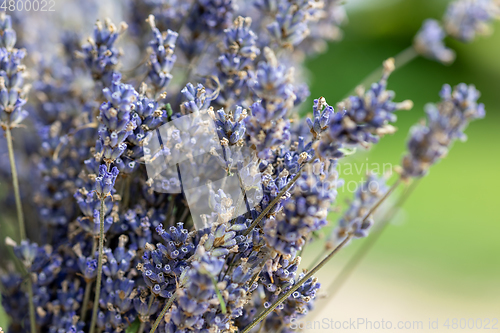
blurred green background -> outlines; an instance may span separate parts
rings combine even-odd
[[[449,67],[420,57],[392,74],[389,80],[389,89],[396,91],[396,101],[411,99],[415,104],[413,110],[398,113],[397,134],[385,137],[370,152],[358,154],[348,162],[360,167],[367,164],[388,162],[397,166],[404,151],[409,128],[424,116],[424,105],[429,102],[437,102],[439,90],[444,83],[455,85],[461,82],[475,85],[482,94],[480,101],[486,105],[487,117],[470,125],[466,132],[469,138],[466,143],[456,142],[447,158],[432,168],[430,174],[422,180],[396,219],[394,225],[390,226],[344,287],[335,297],[329,296],[309,319],[370,317],[374,320],[383,318],[397,320],[428,320],[428,317],[453,318],[500,317],[500,215],[499,210],[500,164],[500,24],[496,23],[492,36],[481,37],[469,45],[447,39],[447,44],[457,52],[457,60]],[[395,55],[407,47],[424,19],[441,17],[449,1],[427,0],[407,0],[397,1],[348,1],[347,10],[349,21],[344,28],[345,36],[340,43],[331,45],[328,52],[308,62],[311,73],[311,97],[324,96],[331,105],[341,99],[387,58]],[[320,282],[328,286],[342,266],[364,240],[356,240],[333,259],[320,275]],[[305,250],[304,267],[323,249],[317,245]],[[337,202],[345,207],[344,200],[352,196],[347,190],[340,190]],[[347,183],[362,180],[363,173],[354,176],[340,175]],[[340,214],[331,214],[330,222],[334,224]]]
[[[444,83],[455,85],[461,82],[475,85],[483,93],[480,101],[486,104],[487,117],[472,124],[466,132],[470,139],[465,143],[457,142],[446,159],[434,167],[408,200],[395,222],[385,233],[342,290],[335,297],[327,296],[309,319],[334,318],[339,320],[361,317],[376,320],[427,320],[432,317],[444,321],[448,318],[500,318],[500,175],[500,24],[496,24],[494,33],[466,45],[452,40],[446,41],[457,53],[457,60],[449,67],[420,57],[394,73],[389,80],[389,88],[396,92],[397,101],[412,99],[415,105],[412,111],[398,113],[398,133],[386,137],[368,153],[360,152],[348,161],[359,166],[375,163],[398,164],[404,151],[409,128],[424,116],[423,108],[426,103],[439,101],[438,92]],[[328,52],[307,62],[311,73],[311,97],[324,96],[332,106],[339,101],[387,58],[395,55],[410,45],[412,38],[425,18],[441,18],[448,3],[444,0],[360,0],[347,2],[348,24],[343,27],[345,35],[343,41],[331,45]],[[325,287],[331,282],[342,266],[364,240],[356,240],[336,257],[318,276]],[[303,267],[307,266],[322,250],[321,241],[311,246],[304,252]],[[340,189],[338,199],[339,205],[344,208],[350,192]],[[351,176],[340,175],[347,183],[362,180],[364,173]],[[333,225],[340,214],[331,214],[330,220]],[[0,311],[0,327],[5,322]],[[317,332],[329,330],[316,329],[311,331]]]

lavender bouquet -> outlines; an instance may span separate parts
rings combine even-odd
[[[455,140],[464,140],[468,122],[485,117],[484,105],[477,102],[480,95],[473,85],[443,86],[438,103],[426,106],[427,119],[412,127],[396,180],[369,173],[326,242],[325,252],[305,270],[299,269],[303,248],[315,240],[314,235],[335,222],[327,220],[342,182],[336,169],[339,159],[368,148],[395,131],[396,111],[412,109],[412,101],[395,102],[395,92],[386,89],[390,73],[420,55],[447,64],[455,60],[455,53],[443,43],[446,36],[467,42],[488,31],[490,22],[500,16],[500,3],[495,0],[460,0],[450,3],[442,21],[426,20],[409,48],[383,63],[382,75],[359,86],[353,94],[333,107],[323,96],[315,98],[312,106],[306,102],[310,94],[305,80],[304,59],[324,51],[328,43],[342,38],[340,27],[347,19],[341,3],[336,0],[146,0],[111,3],[127,23],[114,24],[110,19],[98,20],[90,37],[82,35],[83,28],[74,22],[39,22],[32,13],[0,13],[0,124],[5,135],[9,164],[0,164],[0,176],[12,185],[1,204],[3,222],[17,216],[16,237],[7,237],[2,252],[1,294],[3,307],[11,319],[7,332],[211,332],[292,332],[292,322],[306,315],[313,307],[321,284],[314,274],[345,245],[357,238],[369,236],[375,213],[384,200],[426,175],[433,164],[445,157]],[[100,14],[98,0],[71,4],[81,12]],[[51,48],[35,38],[42,33],[56,39]],[[309,118],[300,119],[298,111],[312,108]],[[395,210],[390,210],[379,223],[389,222]]]

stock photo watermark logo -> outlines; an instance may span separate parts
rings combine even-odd
[[[354,193],[359,188],[363,186],[364,181],[366,174],[372,174],[383,175],[387,180],[391,177],[395,171],[395,168],[392,163],[383,163],[369,162],[367,157],[364,162],[360,162],[356,161],[350,162],[338,163],[337,170],[340,177],[360,176],[361,180],[354,180],[344,181],[342,185],[338,188],[338,192]],[[372,181],[367,184],[366,190],[373,192],[379,191],[380,183]]]
[[[257,205],[262,198],[261,178],[258,167],[256,154],[250,149],[240,144],[231,146],[224,140],[220,140],[217,134],[215,122],[207,111],[182,116],[171,121],[158,128],[147,141],[144,147],[144,156],[148,177],[155,191],[163,193],[184,193],[187,202],[196,228],[203,228],[218,220],[226,221],[238,217]]]
[[[313,331],[322,330],[345,331],[374,330],[406,330],[415,331],[424,329],[424,321],[420,320],[412,321],[404,320],[394,321],[382,319],[374,320],[360,317],[356,318],[350,318],[346,320],[339,320],[332,318],[326,318],[326,317],[319,320],[308,321],[304,320],[297,320],[296,318],[292,318],[290,322],[290,328],[294,330],[300,330]]]
[[[498,330],[499,318],[488,318],[482,317],[476,318],[472,317],[438,318],[429,318],[417,320],[389,320],[381,318],[374,319],[365,317],[349,318],[341,320],[325,317],[317,320],[299,320],[293,317],[290,321],[290,328],[294,330],[299,330],[307,332],[330,331],[362,331],[373,330],[382,331],[386,330],[391,331],[408,331],[412,332],[419,331],[442,331],[446,330],[463,331]]]

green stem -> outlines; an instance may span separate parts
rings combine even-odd
[[[150,332],[150,333],[154,333],[170,307],[173,303],[176,297],[176,294],[174,294],[168,301],[158,317],[154,323]]]
[[[29,298],[29,309],[30,325],[31,333],[36,333],[36,323],[35,310],[33,298],[33,287],[32,282],[31,275],[29,272],[28,275],[27,286]]]
[[[412,61],[420,55],[416,51],[412,45],[399,53],[394,57],[396,70],[404,66]],[[378,81],[382,77],[383,71],[383,67],[379,66],[361,81],[360,86],[367,87],[373,83]],[[355,94],[355,89],[353,89],[343,98],[346,98],[351,95]]]
[[[377,203],[373,206],[370,209],[366,214],[361,223],[366,222],[370,215],[374,213],[378,208],[390,195],[393,191],[397,188],[401,181],[401,177],[399,177],[391,187]]]
[[[97,275],[95,291],[95,296],[94,300],[92,316],[90,329],[90,333],[94,333],[97,319],[97,314],[99,306],[100,291],[101,287],[102,273],[103,260],[104,234],[104,227],[105,205],[105,198],[101,198],[100,217],[100,224],[99,245],[98,268]]]
[[[131,181],[132,181],[131,177],[127,175],[125,179],[123,180],[124,184],[124,189],[122,207],[124,207],[125,208],[129,206],[130,194]]]
[[[211,279],[217,296],[220,304],[221,310],[222,313],[225,314],[227,313],[226,305],[221,293],[217,285],[217,282],[215,278],[211,276]]]
[[[284,301],[302,285],[318,271],[348,242],[351,239],[352,235],[349,235],[334,249],[317,265],[310,271],[289,290],[284,294],[273,304],[265,310],[244,329],[240,333],[247,333],[253,328],[261,321],[267,317],[276,307]]]
[[[366,221],[369,217],[390,195],[397,187],[400,183],[402,178],[398,178],[394,184],[391,187],[384,195],[375,205],[371,207],[367,214],[363,217],[362,223]],[[322,254],[320,254],[311,264],[312,268],[316,263],[316,262],[320,259]]]
[[[417,186],[418,181],[414,181],[400,197],[397,202],[393,207],[381,220],[380,226],[375,229],[346,265],[328,288],[327,291],[329,299],[337,293],[363,259],[372,248],[383,233],[398,211],[400,207],[403,206],[407,199]]]
[[[83,303],[81,311],[81,321],[84,322],[85,322],[88,305],[88,304],[90,298],[90,294],[92,289],[92,281],[88,281],[86,284]]]
[[[320,261],[324,254],[322,253],[324,252],[320,252],[316,258],[312,261],[307,269],[307,270],[311,270],[317,263],[318,262]]]
[[[5,127],[6,139],[8,148],[8,152],[11,169],[13,186],[16,205],[17,214],[19,231],[20,236],[20,240],[26,240],[26,234],[24,222],[24,218],[20,193],[19,184],[13,146],[12,141],[12,136],[11,132],[10,123]],[[33,287],[32,283],[31,276],[28,271],[27,287],[28,291],[29,304],[29,308],[30,328],[31,333],[36,333],[36,320],[34,303],[33,298]]]
[[[139,331],[138,329],[137,333],[143,333],[145,326],[145,322],[143,321],[141,321],[141,323],[139,327]]]
[[[8,149],[9,158],[10,162],[12,176],[12,180],[16,205],[19,232],[20,240],[26,240],[26,233],[24,223],[24,218],[21,200],[19,186],[17,171],[15,163],[14,151],[13,149],[11,129],[8,125],[5,130]]]
[[[264,209],[261,213],[252,223],[249,227],[243,234],[243,236],[247,236],[253,229],[268,213],[282,198],[282,197],[297,180],[300,176],[302,173],[303,168],[301,168],[297,173],[292,180],[288,182],[288,183],[272,202]]]

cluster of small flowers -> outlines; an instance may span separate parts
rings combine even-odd
[[[395,110],[410,110],[414,104],[409,100],[398,103],[392,101],[396,93],[386,90],[388,77],[394,70],[394,59],[390,58],[384,62],[384,70],[383,75],[379,82],[372,84],[369,90],[365,91],[361,86],[356,89],[357,95],[348,97],[345,101],[338,104],[338,112],[334,113],[333,108],[327,105],[324,99],[315,102],[314,109],[315,121],[308,121],[311,132],[317,138],[324,130],[326,133],[314,148],[318,156],[339,158],[343,155],[342,148],[357,147],[366,147],[370,144],[377,142],[382,135],[393,133],[395,129],[388,123],[396,121]]]
[[[0,15],[0,105],[0,126],[13,128],[20,123],[27,117],[28,113],[23,107],[26,102],[26,93],[24,83],[24,75],[25,67],[21,62],[25,57],[26,53],[24,50],[14,48],[16,41],[16,33],[12,28],[11,17],[2,12]]]
[[[383,79],[339,104],[336,112],[322,97],[314,101],[312,118],[298,124],[291,123],[309,93],[300,76],[305,55],[321,51],[327,41],[337,39],[344,14],[338,0],[250,0],[148,1],[124,1],[121,5],[128,9],[130,38],[125,22],[116,27],[110,20],[98,21],[86,44],[78,47],[78,32],[62,36],[62,51],[55,58],[34,60],[33,101],[26,107],[27,88],[23,83],[25,51],[14,48],[17,39],[9,15],[0,15],[0,119],[3,128],[12,129],[28,116],[41,144],[25,152],[31,179],[23,184],[24,199],[36,208],[26,214],[32,225],[41,225],[40,235],[28,234],[36,242],[7,240],[22,267],[18,274],[12,266],[2,277],[2,306],[12,320],[8,332],[29,332],[30,324],[26,315],[28,292],[23,286],[23,279],[31,278],[36,312],[36,330],[43,332],[84,332],[92,329],[89,318],[93,295],[100,293],[95,321],[99,332],[121,332],[138,323],[142,330],[151,330],[154,320],[162,314],[160,332],[223,332],[243,330],[262,309],[270,308],[283,293],[298,288],[263,321],[265,331],[289,332],[290,323],[312,309],[320,283],[312,277],[298,287],[300,252],[316,232],[327,225],[328,210],[335,201],[339,181],[336,166],[346,149],[354,147],[367,148],[383,135],[394,132],[395,111],[411,109],[411,102],[394,102],[394,93],[387,90],[387,80],[394,67],[393,59],[385,62]],[[460,85],[453,93],[445,87],[439,107],[428,110],[430,123],[413,131],[408,156],[403,160],[404,176],[422,176],[432,158],[439,157],[455,138],[460,138],[468,121],[482,116],[483,108],[475,103],[479,94],[472,88]],[[382,181],[373,176],[358,191],[336,235],[366,237],[372,220],[360,220],[386,189]],[[212,183],[208,196],[199,196],[203,172],[217,180],[222,178],[211,166],[221,166],[223,175],[236,175],[246,193],[241,201]],[[149,48],[144,61],[130,71],[120,70],[120,62],[128,55],[116,45],[119,37]],[[148,157],[178,162],[180,167],[164,170],[162,181],[153,178],[148,169]],[[187,194],[199,197],[195,205],[211,207],[212,213],[197,217],[193,206]],[[161,139],[159,152],[150,150],[149,142]],[[204,149],[215,141],[222,149]],[[174,123],[176,127],[164,132],[166,123]],[[97,250],[98,242],[104,241],[102,255]],[[375,191],[370,185],[374,180],[379,185]],[[203,82],[190,83],[194,76]]]
[[[455,52],[445,46],[444,40],[448,35],[460,41],[467,43],[471,42],[479,35],[488,34],[491,30],[490,24],[495,19],[500,19],[500,2],[497,0],[460,0],[450,3],[442,20],[442,25],[438,20],[432,19],[427,19],[415,37],[414,42],[415,49],[419,54],[446,64],[453,62],[455,58]]]
[[[96,22],[92,37],[88,37],[88,44],[82,47],[81,56],[84,60],[86,65],[91,72],[94,79],[101,81],[104,85],[108,85],[110,83],[114,73],[114,70],[122,53],[115,47],[115,43],[120,34],[122,34],[128,27],[126,24],[122,23],[119,29],[108,19],[106,19],[103,26],[103,23],[99,21]]]
[[[402,175],[404,178],[415,177],[421,177],[427,174],[430,167],[442,158],[446,156],[453,142],[458,139],[465,140],[467,136],[463,133],[470,121],[483,118],[485,115],[484,103],[477,104],[480,94],[473,85],[460,84],[453,89],[448,85],[444,85],[440,94],[442,101],[436,105],[430,104],[426,105],[427,123],[415,125],[411,130],[410,137],[408,143],[408,154],[403,157],[402,164],[403,170]]]
[[[339,221],[337,226],[333,230],[326,244],[326,248],[333,248],[345,239],[349,234],[353,234],[356,237],[366,237],[374,222],[373,216],[369,215],[370,210],[376,202],[387,193],[388,189],[383,178],[382,178],[370,173],[367,178],[356,191],[353,199],[348,208]]]

